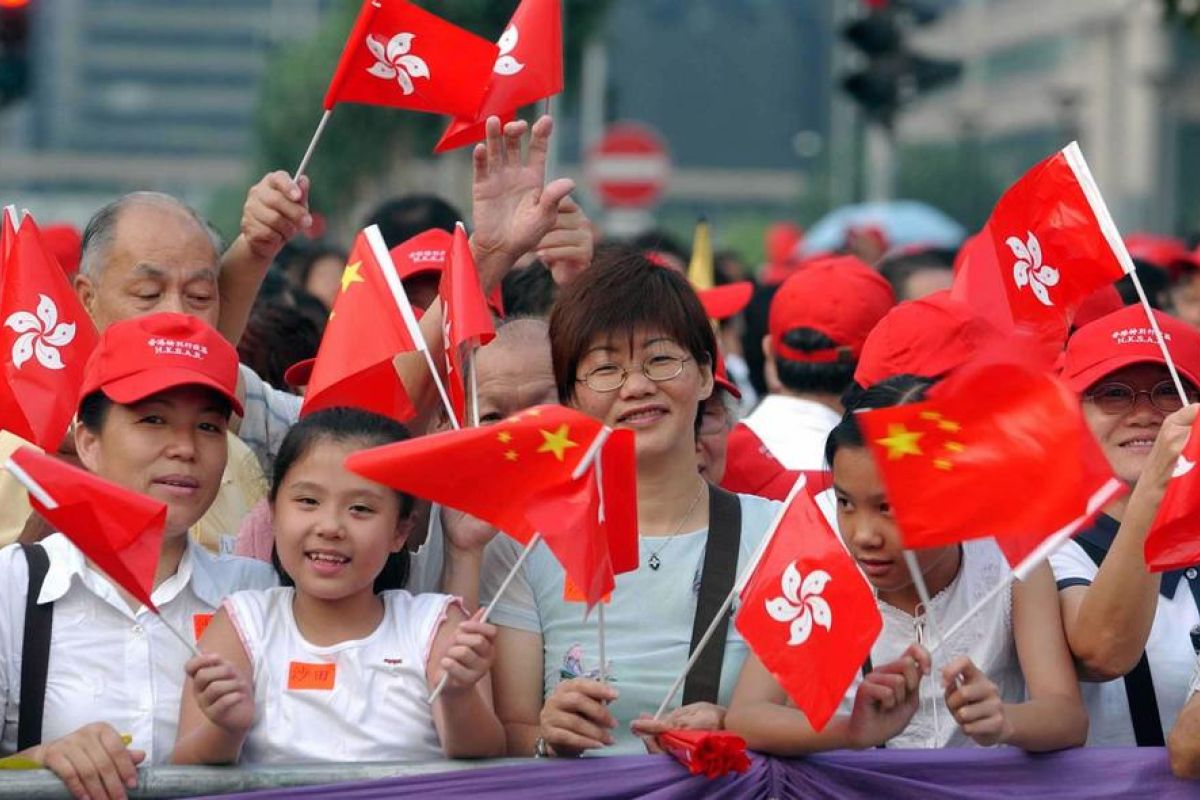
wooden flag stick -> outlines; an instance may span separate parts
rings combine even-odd
[[[480,622],[486,622],[500,599],[532,551],[542,540],[541,532],[535,532],[502,582],[495,595],[485,609],[480,618]],[[439,697],[448,681],[448,673],[444,673],[428,699],[431,705]]]
[[[300,177],[304,174],[315,150],[317,144],[332,114],[332,109],[324,110],[324,112],[296,171],[293,177],[293,181],[298,181]]]

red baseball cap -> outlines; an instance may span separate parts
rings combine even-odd
[[[742,397],[742,393],[735,383],[729,377],[725,365],[723,355],[718,351],[715,358],[714,380],[716,387],[720,388],[726,391],[739,401]]]
[[[132,404],[160,392],[180,386],[197,385],[212,389],[228,399],[235,413],[242,416],[243,408],[237,397],[238,357],[234,347],[216,331],[198,318],[184,314],[163,312],[115,322],[104,330],[85,367],[80,399],[100,390],[117,404]]]
[[[1142,363],[1166,364],[1143,307],[1136,304],[1118,310],[1079,328],[1068,341],[1062,364],[1061,376],[1072,390],[1081,393],[1108,375],[1126,366]],[[1163,312],[1155,311],[1154,315],[1179,373],[1195,387],[1200,387],[1200,331]]]
[[[854,256],[835,256],[809,262],[782,283],[772,299],[769,310],[768,329],[776,354],[790,360],[815,363],[840,361],[847,353],[851,358],[858,358],[868,334],[896,302],[891,286],[879,273]],[[782,340],[786,333],[797,328],[811,328],[823,334],[836,343],[837,347],[822,351],[803,352],[789,347]]]
[[[991,323],[977,315],[969,306],[951,299],[949,290],[943,290],[918,299],[901,303],[889,311],[872,331],[863,344],[854,377],[855,383],[866,388],[895,375],[910,374],[928,377],[940,376],[967,362],[988,346],[1004,338],[1003,333]]]
[[[453,233],[442,229],[433,228],[416,235],[390,250],[390,254],[402,281],[424,274],[440,274],[444,268],[453,240]]]
[[[753,292],[753,284],[748,281],[740,281],[716,286],[710,289],[697,289],[697,295],[706,313],[710,319],[721,320],[731,317],[741,312],[750,302]]]

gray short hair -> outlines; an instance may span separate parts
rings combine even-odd
[[[108,254],[121,213],[129,207],[139,205],[153,205],[178,209],[184,212],[199,225],[208,237],[218,258],[225,249],[220,234],[200,214],[183,202],[167,194],[153,191],[138,191],[123,195],[101,207],[90,219],[83,232],[81,249],[80,272],[93,278],[99,275],[106,263]]]

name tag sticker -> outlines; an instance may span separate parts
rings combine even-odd
[[[336,663],[307,663],[294,661],[289,663],[288,690],[332,690],[335,684],[336,668]]]
[[[201,613],[193,615],[193,628],[195,641],[198,643],[212,620],[214,615],[211,613]]]

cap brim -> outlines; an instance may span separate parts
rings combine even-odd
[[[427,275],[440,275],[444,268],[440,266],[432,266],[423,264],[419,266],[410,266],[408,271],[397,265],[397,274],[402,281],[411,279]]]
[[[1166,367],[1166,363],[1164,359],[1131,354],[1109,358],[1093,365],[1073,376],[1062,376],[1070,389],[1080,394],[1107,376],[1125,367],[1137,364],[1154,364]],[[1196,375],[1176,362],[1176,367],[1181,377],[1189,381],[1193,387],[1200,387],[1200,383]]]
[[[726,391],[738,400],[742,399],[742,394],[736,384],[726,378],[719,376],[714,376],[714,382],[717,387]]]
[[[749,304],[753,291],[753,284],[748,281],[742,281],[715,287],[711,289],[699,290],[697,293],[707,315],[712,319],[722,320],[735,315],[743,310]]]
[[[290,386],[299,388],[307,386],[311,378],[312,371],[315,364],[316,358],[310,358],[299,361],[292,365],[285,371],[284,376],[285,382]]]
[[[215,379],[192,370],[174,367],[143,372],[117,379],[100,386],[99,389],[113,402],[124,405],[136,403],[158,393],[183,386],[198,386],[210,389],[229,400],[233,412],[240,416],[244,416],[244,409],[237,397]]]

